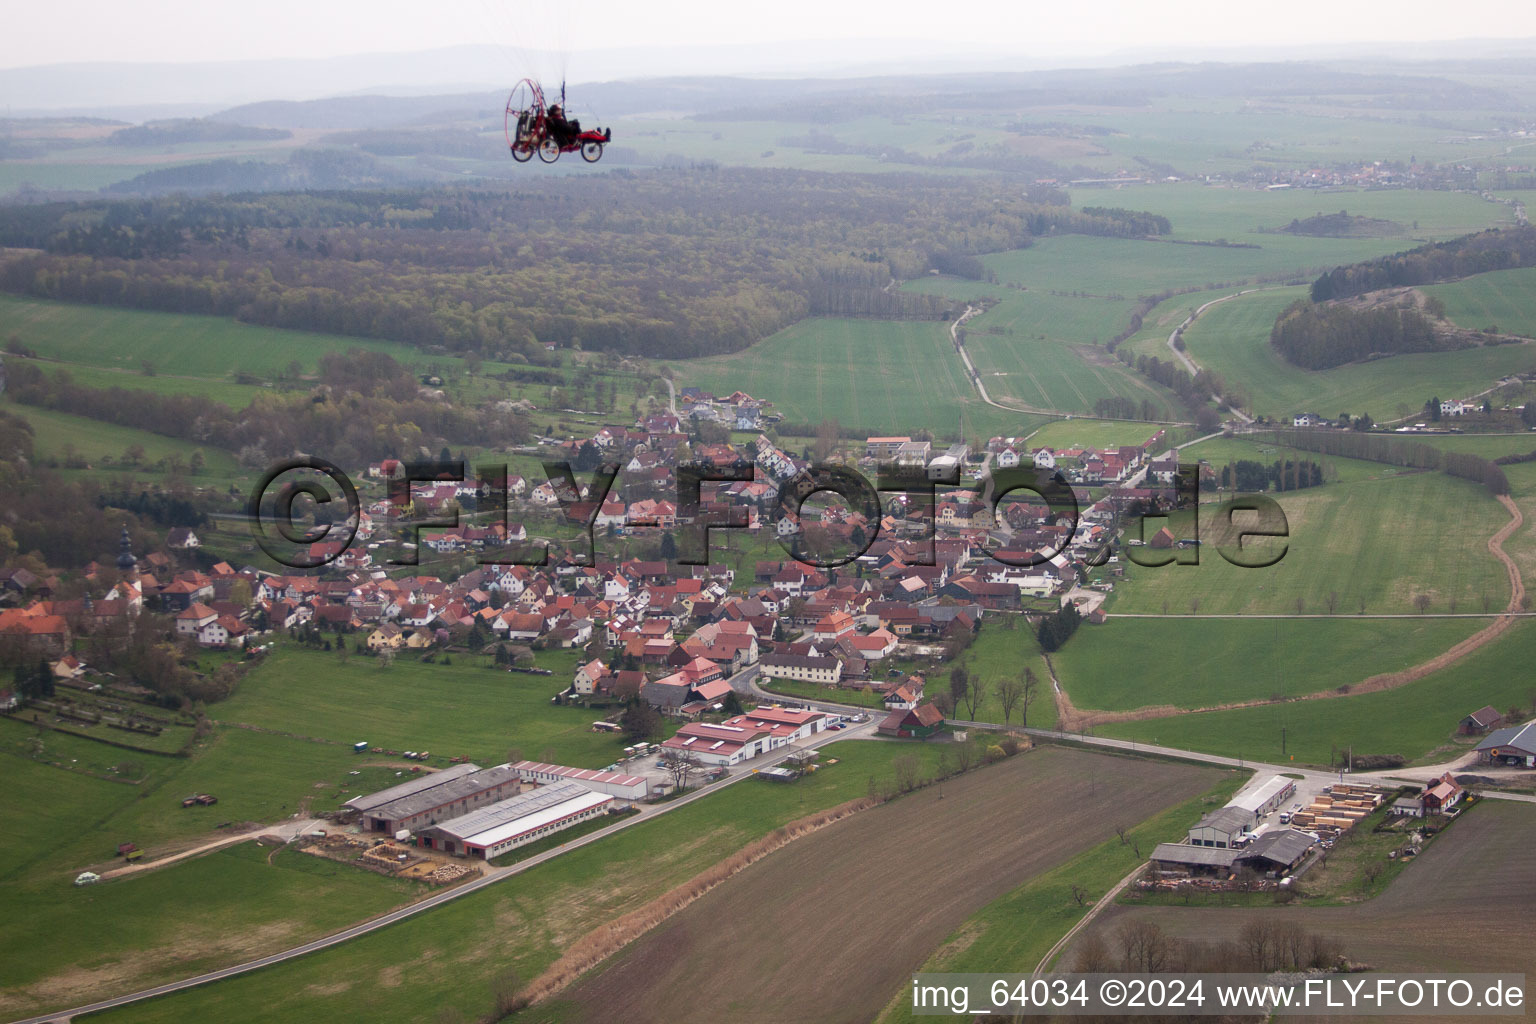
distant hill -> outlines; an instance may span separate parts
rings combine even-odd
[[[1275,230],[1280,233],[1318,237],[1351,238],[1388,237],[1405,233],[1406,229],[1402,224],[1386,219],[1352,215],[1342,210],[1335,214],[1319,214],[1303,219],[1293,219],[1288,225]]]
[[[291,137],[292,132],[281,128],[258,127],[224,121],[183,118],[148,122],[142,125],[123,128],[115,132],[106,140],[108,144],[118,146],[158,146],[172,144],[241,141],[272,141]]]
[[[301,149],[294,151],[287,162],[219,160],[161,168],[109,186],[103,191],[119,194],[154,195],[175,192],[199,193],[212,192],[230,193],[364,188],[403,184],[413,179],[364,153],[330,149]]]

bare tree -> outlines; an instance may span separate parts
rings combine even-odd
[[[1106,973],[1112,971],[1115,967],[1110,950],[1097,930],[1090,930],[1078,944],[1073,962],[1072,971],[1080,973]],[[1073,886],[1074,898],[1081,891],[1081,887]],[[1083,905],[1083,900],[1079,899],[1079,905]]]
[[[675,789],[681,790],[688,788],[688,784],[693,775],[703,767],[693,754],[669,750],[665,750],[661,758],[663,768],[671,779]]]
[[[1337,591],[1331,591],[1325,596],[1325,600],[1330,616],[1335,613],[1339,598]]]
[[[976,759],[976,747],[972,741],[968,740],[954,745],[958,773],[964,773],[968,771],[974,766]]]
[[[1070,887],[1071,894],[1074,901],[1078,906],[1085,906],[1088,894],[1088,890],[1082,886],[1074,883]]]
[[[998,681],[997,694],[1005,719],[1005,724],[1011,724],[1011,715],[1022,697],[1024,684],[1022,679],[1017,677],[1006,677]]]
[[[1304,614],[1305,608],[1304,598],[1301,596],[1297,596],[1295,600],[1295,611],[1298,616]]]
[[[1191,615],[1197,615],[1201,604],[1199,596],[1195,596],[1190,599],[1189,606]]]
[[[988,687],[987,681],[979,676],[973,676],[968,679],[967,686],[964,698],[970,721],[975,721],[980,705],[984,703]]]
[[[905,793],[913,791],[917,785],[919,766],[919,760],[915,754],[908,753],[894,758],[892,762],[893,771],[899,792]]]
[[[1027,727],[1029,709],[1038,696],[1040,688],[1040,680],[1032,670],[1026,666],[1023,679],[1023,687],[1020,704],[1021,727]]]
[[[1128,970],[1145,973],[1156,973],[1166,969],[1172,952],[1172,943],[1159,926],[1149,921],[1129,921],[1118,929],[1116,935],[1121,949],[1123,966]]]
[[[1419,613],[1424,614],[1430,606],[1432,600],[1428,594],[1422,593],[1414,595],[1413,603]]]
[[[1274,942],[1273,925],[1267,918],[1256,917],[1248,920],[1239,931],[1237,941],[1252,970],[1261,972],[1270,970],[1272,965],[1272,953]]]
[[[520,979],[516,972],[509,968],[496,973],[492,981],[492,993],[497,1019],[508,1016],[527,1005],[527,999],[523,997]]]

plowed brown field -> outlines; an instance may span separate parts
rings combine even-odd
[[[941,941],[976,909],[1040,872],[1113,835],[1115,825],[1135,823],[1214,784],[1220,773],[1193,766],[1118,758],[1061,748],[1043,748],[853,816],[780,850],[718,887],[573,987],[552,1011],[567,1020],[646,1022],[864,1022],[872,1019]],[[519,1019],[539,1019],[537,1007]],[[1033,965],[998,965],[1023,971]]]

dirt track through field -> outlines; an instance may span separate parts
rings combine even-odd
[[[1525,590],[1519,568],[1501,545],[1523,525],[1523,515],[1517,504],[1507,495],[1496,497],[1510,513],[1512,519],[1487,540],[1487,550],[1505,566],[1512,594],[1506,609],[1487,626],[1438,655],[1410,668],[1396,672],[1374,675],[1345,689],[1332,689],[1286,698],[1281,702],[1328,699],[1393,689],[1418,680],[1457,662],[1499,637],[1513,625],[1524,602]],[[1063,688],[1057,687],[1054,691],[1060,730],[1079,733],[1097,725],[1172,717],[1180,715],[1262,706],[1278,702],[1270,699],[1257,699],[1189,709],[1168,705],[1150,706],[1123,711],[1086,711],[1076,708]]]
[[[578,983],[563,999],[576,1005],[572,1020],[613,1020],[616,1012],[628,1023],[701,1021],[866,1022],[875,1016],[935,948],[975,910],[1033,876],[1114,835],[1115,824],[1137,822],[1210,786],[1218,775],[1192,766],[1103,756],[1064,748],[1044,748],[863,812],[794,842],[733,877],[627,948],[599,972]],[[998,965],[1027,972],[1033,964]]]

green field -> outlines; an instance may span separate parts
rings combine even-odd
[[[1068,420],[1059,420],[1047,424],[1029,438],[1030,449],[1046,447],[1056,450],[1067,448],[1108,448],[1129,445],[1143,445],[1160,430],[1165,430],[1162,426],[1129,421],[1088,420],[1075,418]],[[1161,442],[1151,450],[1157,455],[1169,445]],[[1165,440],[1171,439],[1165,432]]]
[[[1398,754],[1432,763],[1451,759],[1468,748],[1470,740],[1452,738],[1460,718],[1485,705],[1531,707],[1536,696],[1529,676],[1510,669],[1536,657],[1536,624],[1522,621],[1501,637],[1456,664],[1423,679],[1392,690],[1360,695],[1104,725],[1094,730],[1100,734],[1225,755],[1277,762],[1293,757],[1298,762],[1326,765],[1335,752],[1352,746],[1356,754]],[[1282,753],[1282,727],[1285,731],[1286,750]]]
[[[929,774],[937,762],[937,745],[849,740],[837,743],[827,755],[839,761],[790,786],[747,780],[734,784],[728,795],[703,799],[654,821],[643,822],[432,912],[326,951],[261,972],[101,1015],[103,1021],[181,1021],[195,1019],[290,1022],[294,1016],[333,1016],[338,1019],[435,1020],[450,1012],[472,1020],[490,1010],[492,978],[509,969],[526,982],[548,966],[567,945],[593,928],[660,895],[781,824],[866,794],[870,779],[892,780],[892,758],[912,751]],[[398,987],[378,980],[403,977],[411,983]],[[289,994],[282,1001],[268,998],[275,989]]]
[[[1191,614],[1193,600],[1203,614],[1296,614],[1300,598],[1303,613],[1349,615],[1363,611],[1376,614],[1414,613],[1418,595],[1430,597],[1429,613],[1501,611],[1509,599],[1506,571],[1486,549],[1486,540],[1509,520],[1509,514],[1479,486],[1435,472],[1408,472],[1386,477],[1389,467],[1381,467],[1382,479],[1360,479],[1274,495],[1287,519],[1289,534],[1283,559],[1265,568],[1243,568],[1230,564],[1211,548],[1201,551],[1199,565],[1138,566],[1121,552],[1126,577],[1116,584],[1109,612]],[[1201,505],[1203,537],[1210,540],[1217,504]],[[1177,536],[1189,536],[1187,517],[1175,517],[1170,527]],[[1149,518],[1142,527],[1148,538],[1164,521]]]
[[[1447,318],[1461,327],[1478,330],[1495,325],[1501,332],[1536,338],[1536,268],[1521,268],[1475,275],[1457,282],[1424,287],[1423,291],[1442,300],[1445,304]]]
[[[118,991],[147,986],[223,966],[235,960],[274,951],[317,937],[416,898],[427,888],[292,850],[270,851],[247,842],[155,871],[78,890],[61,879],[44,886],[8,888],[7,907],[10,924],[0,938],[0,953],[7,965],[0,1009],[10,1015],[67,1003],[82,986],[102,986]]]
[[[1180,449],[1180,463],[1208,462],[1218,473],[1230,463],[1245,460],[1270,465],[1277,461],[1301,459],[1319,462],[1324,468],[1325,480],[1329,483],[1346,483],[1363,480],[1388,480],[1412,474],[1416,471],[1369,461],[1331,456],[1295,449],[1264,439],[1265,435],[1234,435],[1209,438]],[[1216,493],[1207,485],[1201,494],[1208,499]]]
[[[1103,626],[1083,627],[1053,659],[1063,686],[1077,708],[1100,710],[1127,710],[1145,706],[1210,707],[1229,702],[1306,694],[1357,683],[1374,674],[1407,668],[1437,655],[1475,631],[1480,622],[1460,619],[1359,619],[1344,615],[1334,619],[1127,619],[1112,616]]]
[[[153,364],[157,375],[228,382],[241,372],[268,379],[296,361],[305,373],[315,373],[320,355],[355,348],[387,353],[406,363],[419,362],[420,355],[402,344],[250,325],[217,316],[179,314],[78,305],[0,294],[0,321],[4,321],[7,339],[13,335],[41,356],[73,364],[131,372],[135,377],[122,383],[124,387],[149,387],[153,380],[140,373],[145,362]]]
[[[0,399],[0,409],[24,419],[33,426],[35,456],[46,465],[55,459],[62,468],[72,458],[85,459],[91,468],[98,471],[141,473],[163,460],[175,457],[185,466],[195,451],[202,450],[206,468],[195,480],[227,480],[245,475],[228,452],[210,445],[202,445],[145,431],[105,424],[96,420]],[[143,448],[143,457],[136,465],[124,461],[125,453],[134,446]]]
[[[222,722],[248,724],[347,745],[362,740],[386,749],[423,750],[446,756],[465,754],[481,764],[501,763],[513,747],[536,759],[548,751],[556,762],[598,768],[617,759],[625,741],[617,735],[590,731],[597,712],[575,707],[550,705],[550,697],[570,684],[573,652],[541,652],[540,663],[556,671],[551,677],[486,669],[487,660],[463,656],[450,665],[423,663],[406,654],[386,669],[371,657],[352,655],[344,665],[337,656],[285,648],[275,653],[244,680],[235,696],[210,711]]]
[[[1510,345],[1459,351],[1402,355],[1320,371],[1304,370],[1285,361],[1270,346],[1269,337],[1277,315],[1292,302],[1307,295],[1305,288],[1288,288],[1249,295],[1212,307],[1183,335],[1190,355],[1201,367],[1214,371],[1245,397],[1250,414],[1280,418],[1307,411],[1330,417],[1342,412],[1368,413],[1380,422],[1415,415],[1431,395],[1469,395],[1484,391],[1500,378],[1536,367],[1536,355],[1526,346]]]
[[[943,436],[959,434],[963,410],[966,436],[1027,433],[1040,419],[1023,414],[1012,415],[980,403],[970,385],[943,323],[812,318],[791,326],[739,353],[669,363],[680,386],[699,386],[722,395],[739,389],[774,402],[773,410],[792,422],[809,424],[836,418],[842,426],[870,432],[931,430]]]

